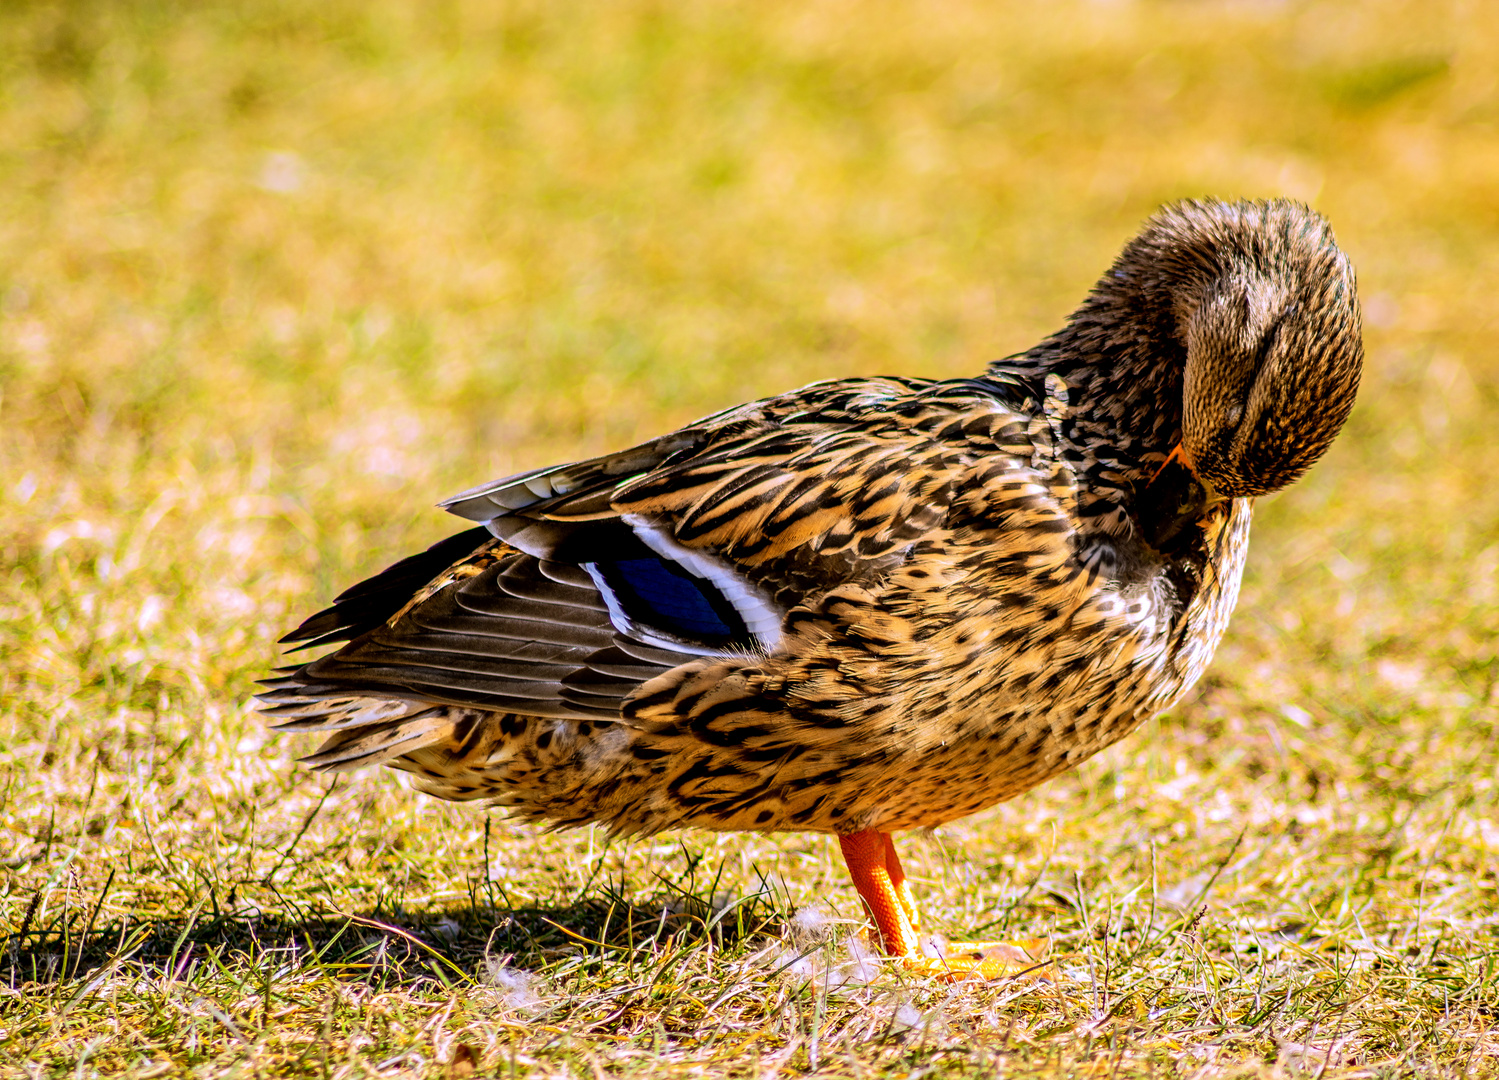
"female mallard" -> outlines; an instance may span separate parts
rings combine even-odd
[[[919,923],[889,834],[950,821],[1017,795],[1115,742],[1178,699],[1209,662],[1237,598],[1254,498],[1290,484],[1327,450],[1353,405],[1363,357],[1354,274],[1324,219],[1295,202],[1182,202],[1154,216],[1057,334],[971,380],[859,379],[825,382],[725,411],[621,453],[522,474],[469,490],[442,505],[480,524],[357,585],[285,638],[304,647],[347,641],[340,649],[269,680],[261,702],[283,730],[331,733],[309,763],[333,771],[382,762],[413,774],[417,788],[450,800],[489,800],[528,820],[646,834],[673,827],[833,832],[887,953],[916,966],[992,974],[1004,964],[979,958],[921,961]]]

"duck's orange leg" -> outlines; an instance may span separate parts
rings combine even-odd
[[[921,921],[919,912],[894,846],[891,833],[879,833],[883,840],[885,863],[896,896],[914,931],[919,935],[921,930]]]
[[[1041,969],[1033,957],[1044,950],[1045,942],[1033,939],[1022,943],[975,943],[950,945],[946,957],[924,957],[920,933],[920,916],[889,833],[869,830],[858,833],[839,836],[840,846],[853,881],[874,923],[876,935],[884,954],[916,972],[950,978],[998,978]]]
[[[839,837],[843,855],[854,884],[874,922],[879,942],[886,955],[897,958],[919,957],[921,953],[917,924],[912,918],[915,909],[910,904],[909,888],[894,851],[890,834],[869,830]]]

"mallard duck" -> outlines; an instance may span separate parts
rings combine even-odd
[[[1323,217],[1292,201],[1175,203],[1153,216],[1056,334],[970,379],[861,378],[823,382],[730,409],[619,453],[524,473],[467,490],[440,505],[477,524],[355,586],[283,639],[303,647],[344,644],[267,682],[261,705],[282,731],[328,733],[308,764],[324,771],[383,764],[411,773],[415,788],[448,800],[487,800],[526,821],[568,827],[598,821],[619,835],[678,828],[814,831],[836,835],[883,952],[913,967],[987,976],[1009,967],[978,951],[925,959],[919,915],[891,840],[892,832],[939,825],[1013,797],[1099,752],[1178,700],[1211,659],[1237,598],[1254,499],[1289,485],[1323,454],[1350,414],[1363,356],[1354,272]]]

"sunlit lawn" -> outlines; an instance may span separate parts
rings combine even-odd
[[[1499,1072],[1496,770],[1499,694],[1499,356],[1499,8],[1454,2],[654,3],[87,2],[0,6],[0,932],[0,1076],[838,1075],[1474,1075]],[[1302,197],[1329,215],[1361,273],[1369,351],[1364,390],[1347,434],[1306,482],[1261,507],[1241,609],[1218,660],[1191,699],[1114,750],[1019,800],[903,845],[938,929],[1048,935],[1059,962],[1054,980],[953,988],[857,962],[858,900],[825,838],[685,835],[604,848],[601,832],[554,836],[409,794],[393,775],[318,778],[293,762],[309,745],[266,735],[248,703],[254,680],[279,661],[274,639],[346,584],[460,525],[430,506],[442,496],[511,471],[614,449],[724,406],[824,377],[860,374],[969,375],[1054,328],[1141,220],[1163,200],[1201,195]]]

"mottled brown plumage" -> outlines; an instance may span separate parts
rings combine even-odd
[[[822,383],[727,411],[618,454],[512,477],[459,495],[444,506],[481,524],[360,584],[287,638],[347,645],[269,681],[263,707],[286,730],[328,733],[310,763],[326,770],[385,763],[413,774],[417,788],[445,798],[492,800],[528,820],[646,834],[673,827],[819,831],[855,837],[943,823],[1019,794],[1109,745],[1176,700],[1208,664],[1237,598],[1253,498],[1289,484],[1324,452],[1351,410],[1362,360],[1354,274],[1323,219],[1296,203],[1181,203],[1156,215],[1057,334],[971,380],[858,379]],[[887,949],[910,952],[890,916],[878,920]]]

